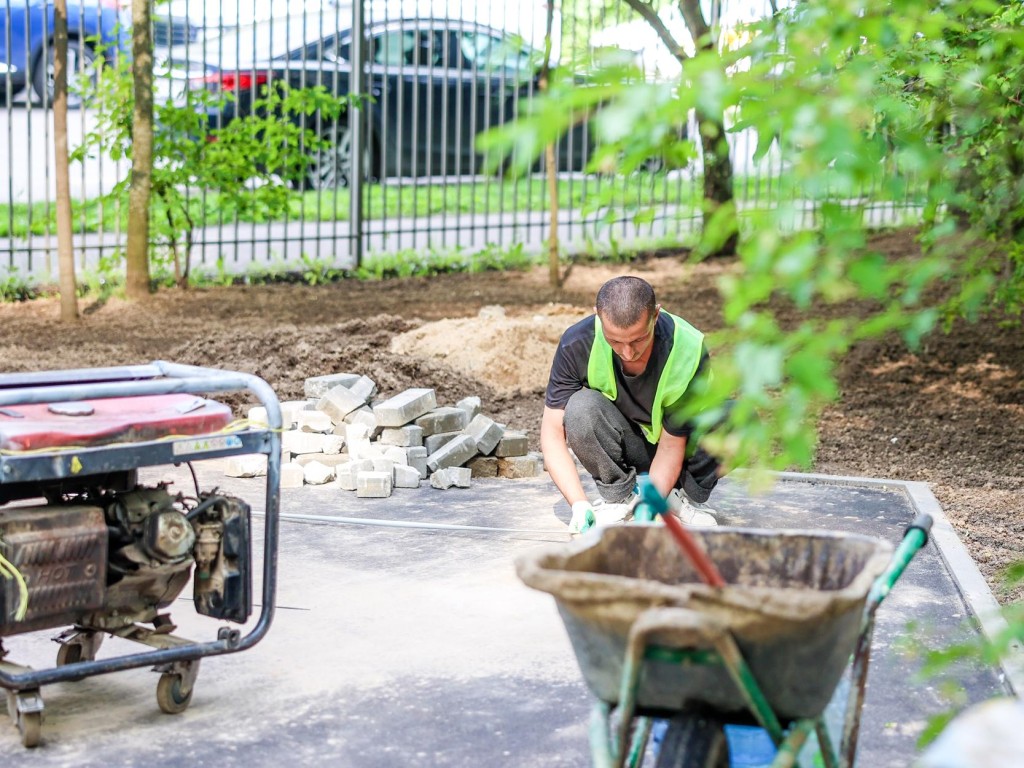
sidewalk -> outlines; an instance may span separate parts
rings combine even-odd
[[[43,688],[46,710],[41,747],[22,751],[14,728],[0,729],[0,749],[6,766],[109,766],[114,765],[207,766],[351,766],[355,768],[403,768],[407,766],[587,766],[590,761],[586,734],[592,697],[585,688],[552,598],[522,586],[513,572],[513,558],[538,544],[564,541],[569,512],[546,475],[534,480],[480,480],[470,490],[399,489],[390,499],[364,500],[330,487],[311,487],[283,491],[278,608],[270,633],[260,645],[239,654],[204,659],[190,708],[177,717],[160,714],[153,697],[158,676],[142,669]],[[946,563],[959,557],[948,539],[941,554],[933,543],[919,554],[879,612],[858,760],[866,768],[910,766],[916,754],[915,743],[929,717],[944,710],[941,679],[917,680],[917,665],[896,650],[910,620],[916,623],[915,637],[938,649],[971,632],[964,621],[973,613]],[[767,497],[750,498],[739,481],[724,480],[714,496],[724,524],[856,531],[895,540],[930,495],[922,485],[786,476]],[[954,673],[970,703],[1006,691],[996,671],[964,663]],[[11,660],[50,667],[56,650],[47,632],[7,640]],[[263,503],[263,480],[230,480],[208,465],[197,468],[201,485],[237,493],[258,509]],[[184,604],[174,615],[184,637],[207,638],[212,630]],[[174,490],[191,491],[187,471],[173,469]],[[392,527],[393,523],[439,524],[434,527]],[[117,649],[109,639],[101,655]]]

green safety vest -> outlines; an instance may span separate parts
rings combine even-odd
[[[647,441],[656,445],[661,435],[664,410],[682,397],[692,380],[701,359],[704,335],[680,317],[665,312],[674,322],[673,343],[658,384],[651,412],[652,424],[640,424]],[[588,362],[588,387],[599,391],[614,403],[617,396],[617,387],[613,358],[613,350],[604,337],[599,317],[595,314],[595,336]]]

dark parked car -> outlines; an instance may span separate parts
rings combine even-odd
[[[367,25],[367,90],[374,102],[368,105],[368,134],[363,164],[367,178],[467,175],[481,172],[483,158],[476,146],[476,136],[484,130],[512,121],[524,102],[537,92],[538,56],[513,35],[474,22],[439,19],[401,19]],[[249,28],[234,36],[206,42],[207,55],[218,50],[222,57],[217,66],[207,66],[206,89],[234,96],[208,114],[211,129],[248,113],[264,87],[274,82],[287,82],[293,89],[321,85],[336,96],[350,93],[352,35],[349,29],[323,36],[323,18],[312,23],[299,17]],[[347,116],[328,126],[314,114],[306,122],[331,141],[333,151],[317,153],[308,177],[310,187],[346,186],[351,175],[351,130]],[[560,143],[559,168],[579,170],[585,166],[589,149],[585,125],[580,125]],[[268,52],[254,57],[252,51]]]
[[[54,3],[50,0],[0,0],[0,91],[6,89],[9,97],[31,84],[37,96],[47,104],[53,100],[53,57]],[[70,84],[77,73],[88,70],[97,56],[97,43],[101,44],[110,61],[117,52],[130,53],[130,15],[118,0],[67,0],[68,33],[68,68]],[[74,93],[69,93],[69,106],[76,107],[81,103]]]

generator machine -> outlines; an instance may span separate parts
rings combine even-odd
[[[148,665],[158,672],[156,701],[163,712],[179,713],[189,707],[201,658],[244,650],[256,644],[269,630],[275,606],[278,528],[281,413],[276,395],[264,380],[249,374],[156,361],[145,365],[0,375],[0,687],[6,691],[8,710],[26,748],[39,745],[43,713],[42,686]],[[244,499],[213,489],[201,490],[191,462],[245,454],[266,456],[266,493],[262,508],[264,524],[261,548],[253,552],[252,508]],[[38,670],[7,658],[5,638],[46,630],[57,645],[53,667]],[[195,613],[210,618],[210,636],[200,641],[179,637],[168,607],[189,605],[181,596],[190,583]],[[252,393],[267,410],[265,424],[234,418],[231,407],[213,397],[238,390]],[[148,484],[139,483],[139,469],[186,464],[192,471],[194,491],[174,493],[156,470]],[[251,623],[253,570],[262,562],[262,595],[260,617]],[[99,653],[107,635],[134,641],[132,653]]]

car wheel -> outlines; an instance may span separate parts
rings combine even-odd
[[[82,98],[75,90],[75,85],[84,72],[88,73],[93,71],[96,54],[89,46],[76,39],[69,39],[67,57],[68,85],[68,109],[81,108]],[[54,65],[55,51],[52,43],[48,46],[46,67],[37,62],[32,79],[33,89],[38,97],[47,105],[52,105],[55,95]]]
[[[326,189],[349,186],[352,175],[353,136],[351,127],[346,124],[336,124],[323,129],[321,136],[329,145],[318,152],[309,167],[307,178],[307,189]],[[375,181],[377,176],[375,140],[372,134],[367,137],[363,152],[363,181]]]

